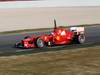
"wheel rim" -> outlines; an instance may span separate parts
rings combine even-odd
[[[79,43],[84,43],[85,41],[85,36],[83,35],[79,35]]]
[[[42,47],[44,47],[44,41],[41,39],[37,39],[37,46],[41,48]]]

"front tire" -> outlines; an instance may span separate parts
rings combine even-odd
[[[45,43],[41,38],[37,38],[36,43],[36,44],[38,48],[42,48],[45,47]]]

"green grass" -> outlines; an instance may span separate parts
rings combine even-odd
[[[97,46],[84,48],[72,49],[68,50],[52,51],[46,52],[36,53],[25,55],[14,56],[4,57],[0,57],[0,75],[100,75],[100,45]]]

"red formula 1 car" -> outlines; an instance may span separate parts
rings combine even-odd
[[[42,48],[48,46],[64,45],[65,45],[73,43],[77,43],[81,44],[85,42],[84,27],[72,27],[68,30],[62,27],[58,27],[58,29],[56,25],[56,20],[54,20],[55,27],[54,30],[50,33],[52,34],[46,34],[38,36],[25,37],[25,39],[21,40],[22,41],[17,43],[14,45],[18,48]]]

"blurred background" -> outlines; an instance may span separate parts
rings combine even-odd
[[[0,32],[7,31],[18,30],[25,29],[29,29],[44,28],[53,27],[53,19],[55,18],[57,20],[57,24],[60,26],[78,25],[85,24],[100,24],[100,0],[23,0],[1,0],[0,5]]]

